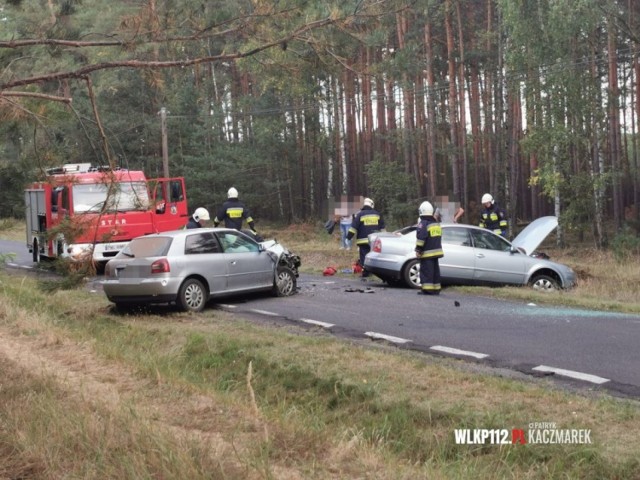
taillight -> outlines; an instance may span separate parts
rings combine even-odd
[[[165,258],[161,258],[163,259],[156,260],[151,266],[151,272],[152,274],[159,273],[166,273],[170,272],[170,265],[167,259]]]
[[[377,253],[381,253],[381,249],[382,243],[380,239],[381,238],[376,238],[373,245],[372,250],[372,251]]]

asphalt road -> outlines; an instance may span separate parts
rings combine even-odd
[[[376,281],[362,282],[358,279],[300,275],[298,295],[282,299],[262,296],[232,299],[219,303],[219,307],[247,315],[261,315],[277,320],[298,322],[327,329],[335,334],[390,342],[401,348],[408,348],[441,355],[448,355],[538,376],[553,376],[562,381],[594,389],[605,389],[640,398],[640,316],[592,311],[572,308],[552,307],[460,294],[445,288],[439,297],[420,296],[413,290],[389,287]]]
[[[592,389],[605,389],[640,399],[640,316],[558,307],[545,307],[525,302],[506,301],[457,293],[445,288],[439,297],[420,296],[413,290],[389,287],[377,281],[363,282],[354,277],[325,277],[302,274],[298,280],[298,294],[288,298],[275,298],[263,295],[230,298],[211,305],[249,317],[257,317],[275,322],[293,322],[313,328],[322,328],[338,336],[386,342],[405,348],[437,355],[445,355],[537,376],[549,376],[562,382]],[[0,253],[14,252],[16,256],[8,265],[12,268],[34,268],[30,255],[22,242],[0,241]]]

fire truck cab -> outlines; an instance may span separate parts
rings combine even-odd
[[[104,263],[117,254],[132,239],[138,236],[183,228],[189,218],[185,186],[183,177],[147,179],[142,171],[93,167],[87,163],[79,163],[48,170],[46,180],[29,185],[25,190],[27,248],[33,255],[33,262],[39,262],[42,257],[52,258],[65,257],[78,261],[92,257],[94,261]]]

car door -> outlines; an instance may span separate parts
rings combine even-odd
[[[228,291],[234,291],[249,290],[269,287],[273,285],[274,277],[274,268],[275,262],[267,252],[261,249],[259,244],[237,231],[222,231],[216,233],[223,249],[228,273],[227,281]]]
[[[442,230],[443,232],[442,241],[444,257],[439,260],[440,271],[442,280],[457,283],[468,283],[473,279],[476,259],[474,249],[469,235],[468,228],[452,226],[444,226]]]
[[[217,239],[212,232],[199,232],[195,229],[196,233],[189,235],[185,238],[184,266],[185,270],[185,276],[196,274],[200,275],[206,279],[209,285],[210,293],[213,294],[224,292],[229,288],[227,280],[228,272],[227,262]]]
[[[511,244],[503,238],[488,230],[476,229],[469,229],[474,247],[475,262],[474,281],[479,283],[516,284],[524,284],[526,272],[525,269],[525,255],[518,252],[512,252]]]

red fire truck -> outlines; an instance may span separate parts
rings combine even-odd
[[[25,190],[27,245],[35,263],[43,257],[53,258],[64,257],[79,261],[92,257],[94,261],[104,263],[117,254],[131,239],[143,235],[182,228],[187,223],[188,215],[186,192],[183,177],[148,180],[142,171],[93,167],[89,164],[79,163],[48,170],[46,180],[29,185]]]

